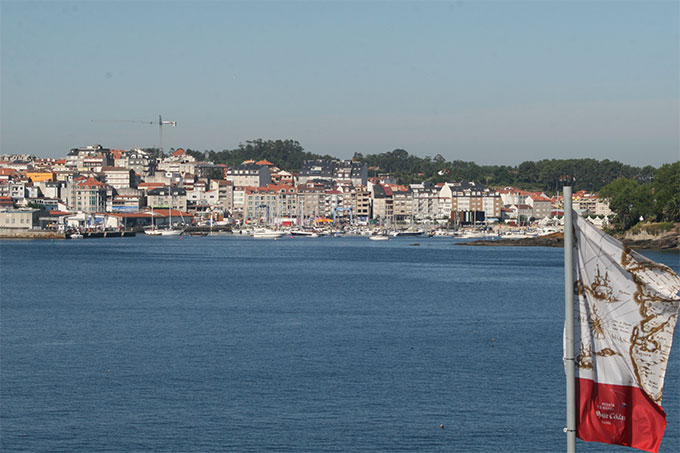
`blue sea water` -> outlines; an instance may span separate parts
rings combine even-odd
[[[282,238],[276,241],[238,237],[142,237],[76,241],[0,241],[0,448],[3,452],[184,451],[292,452],[347,451],[557,452],[565,449],[565,381],[562,362],[563,294],[563,250],[552,248],[460,247],[450,239],[409,238],[378,242],[360,238]],[[664,401],[668,424],[661,452],[680,451],[680,353],[676,335],[665,384]],[[580,452],[632,451],[624,447],[577,441]],[[649,257],[679,270],[678,253],[645,252]]]

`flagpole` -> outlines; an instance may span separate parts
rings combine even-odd
[[[576,414],[574,341],[573,276],[573,238],[572,215],[572,186],[563,186],[564,223],[564,258],[565,292],[565,361],[566,383],[566,413],[567,453],[576,453]]]

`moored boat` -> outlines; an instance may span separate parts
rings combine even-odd
[[[264,238],[273,239],[280,238],[284,233],[280,231],[273,230],[267,229],[257,229],[253,232],[252,237],[257,238]]]
[[[400,231],[394,231],[389,234],[394,237],[418,237],[423,235],[425,231],[419,230],[404,230]]]
[[[183,230],[176,229],[172,228],[164,230],[160,230],[160,234],[163,236],[178,236],[182,234]]]
[[[303,230],[293,230],[290,232],[291,236],[300,237],[305,237],[316,238],[320,236],[316,233],[316,232]]]

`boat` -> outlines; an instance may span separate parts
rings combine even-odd
[[[161,230],[157,229],[154,221],[154,216],[153,205],[151,208],[151,228],[143,230],[146,235],[159,236],[161,235]]]
[[[164,230],[161,230],[161,236],[178,236],[184,233],[184,229],[177,229],[173,228],[172,219],[173,200],[174,200],[172,193],[172,186],[169,190],[171,199],[170,206],[168,211],[169,213],[169,217],[168,228]],[[180,214],[181,216],[181,211]]]
[[[83,239],[84,237],[83,235],[78,232],[76,232],[69,235],[70,240],[71,239]]]
[[[268,229],[263,229],[257,229],[252,233],[252,237],[257,238],[262,238],[275,239],[279,238],[284,235],[284,232]]]
[[[372,240],[378,241],[381,240],[388,240],[390,239],[388,235],[382,234],[377,234],[369,236],[369,239]]]
[[[458,237],[469,239],[484,239],[488,238],[489,234],[485,231],[475,230],[466,230]]]
[[[303,230],[293,230],[290,232],[291,236],[300,237],[305,237],[316,238],[320,236],[316,233],[316,232]]]
[[[400,231],[394,231],[389,234],[394,237],[418,237],[423,235],[425,231],[415,230],[404,230]]]
[[[507,232],[502,234],[501,238],[504,239],[519,239],[536,237],[537,235],[536,233],[530,232],[514,231],[510,231],[512,232]]]

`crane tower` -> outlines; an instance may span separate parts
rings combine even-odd
[[[150,124],[152,125],[157,124],[159,127],[159,151],[162,156],[163,150],[163,125],[171,125],[176,128],[177,122],[175,121],[171,121],[163,120],[161,115],[159,114],[158,122],[152,121],[130,120],[90,120],[96,122],[130,122],[135,123]]]

